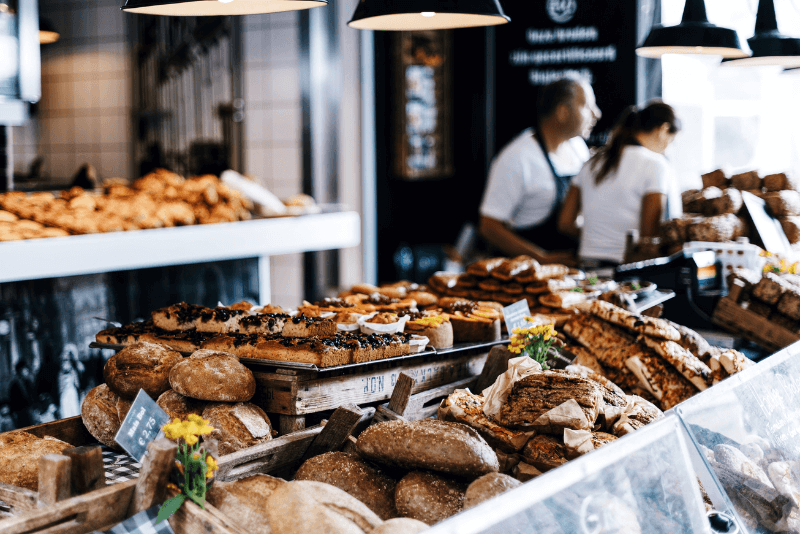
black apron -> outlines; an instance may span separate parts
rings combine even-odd
[[[556,188],[556,197],[550,213],[545,220],[538,224],[527,228],[513,229],[516,233],[525,239],[546,250],[555,250],[576,249],[579,242],[572,237],[561,233],[558,229],[558,220],[560,212],[567,195],[573,176],[563,176],[558,174],[551,160],[543,139],[536,128],[534,128],[534,137],[540,146],[553,175]]]

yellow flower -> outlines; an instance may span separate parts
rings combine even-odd
[[[207,478],[212,478],[214,473],[218,469],[218,465],[215,459],[209,454],[206,459],[207,466],[208,466],[206,474]]]
[[[194,452],[192,455],[193,459],[198,460],[200,459],[200,455],[199,452]]]
[[[170,439],[176,441],[181,438],[189,445],[197,444],[199,436],[211,433],[214,429],[209,425],[210,421],[202,419],[198,416],[191,414],[188,421],[182,421],[176,418],[173,422],[163,427],[166,436]]]

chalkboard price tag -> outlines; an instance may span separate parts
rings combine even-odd
[[[170,421],[168,414],[155,403],[141,388],[115,437],[115,441],[132,457],[141,462],[145,456],[147,445],[158,437],[161,432],[161,428]]]
[[[526,300],[522,300],[513,304],[503,308],[504,318],[509,335],[512,335],[513,329],[519,327],[523,327],[527,325],[525,318],[530,316],[530,312],[528,304]]]

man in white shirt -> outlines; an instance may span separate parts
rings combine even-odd
[[[481,206],[479,228],[482,236],[507,256],[528,255],[544,263],[563,263],[573,259],[573,252],[562,250],[576,247],[574,240],[559,233],[557,223],[559,210],[569,188],[569,182],[591,156],[583,138],[587,137],[601,115],[591,86],[584,81],[572,78],[562,78],[542,88],[537,108],[538,126],[524,131],[508,144],[495,158],[491,166],[487,185]]]

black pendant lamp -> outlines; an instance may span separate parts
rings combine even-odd
[[[654,26],[642,46],[636,50],[637,55],[650,58],[659,58],[665,54],[693,54],[720,55],[726,58],[740,58],[747,57],[748,53],[742,49],[737,35],[734,30],[715,26],[708,21],[704,0],[686,0],[685,6],[681,23],[675,26],[666,27],[659,25]]]
[[[39,40],[40,44],[49,44],[57,42],[60,38],[60,34],[50,22],[49,20],[39,17]]]
[[[775,65],[790,68],[800,67],[800,39],[785,36],[778,31],[774,0],[760,0],[757,15],[754,36],[748,39],[747,41],[753,53],[751,57],[724,61],[722,66],[758,66]]]
[[[126,0],[122,10],[131,13],[172,16],[215,16],[260,14],[278,12],[307,9],[326,5],[328,0]]]
[[[352,18],[348,25],[354,28],[366,30],[387,30],[406,31],[448,29],[496,25],[508,23],[510,19],[503,11],[498,0],[360,0]]]

